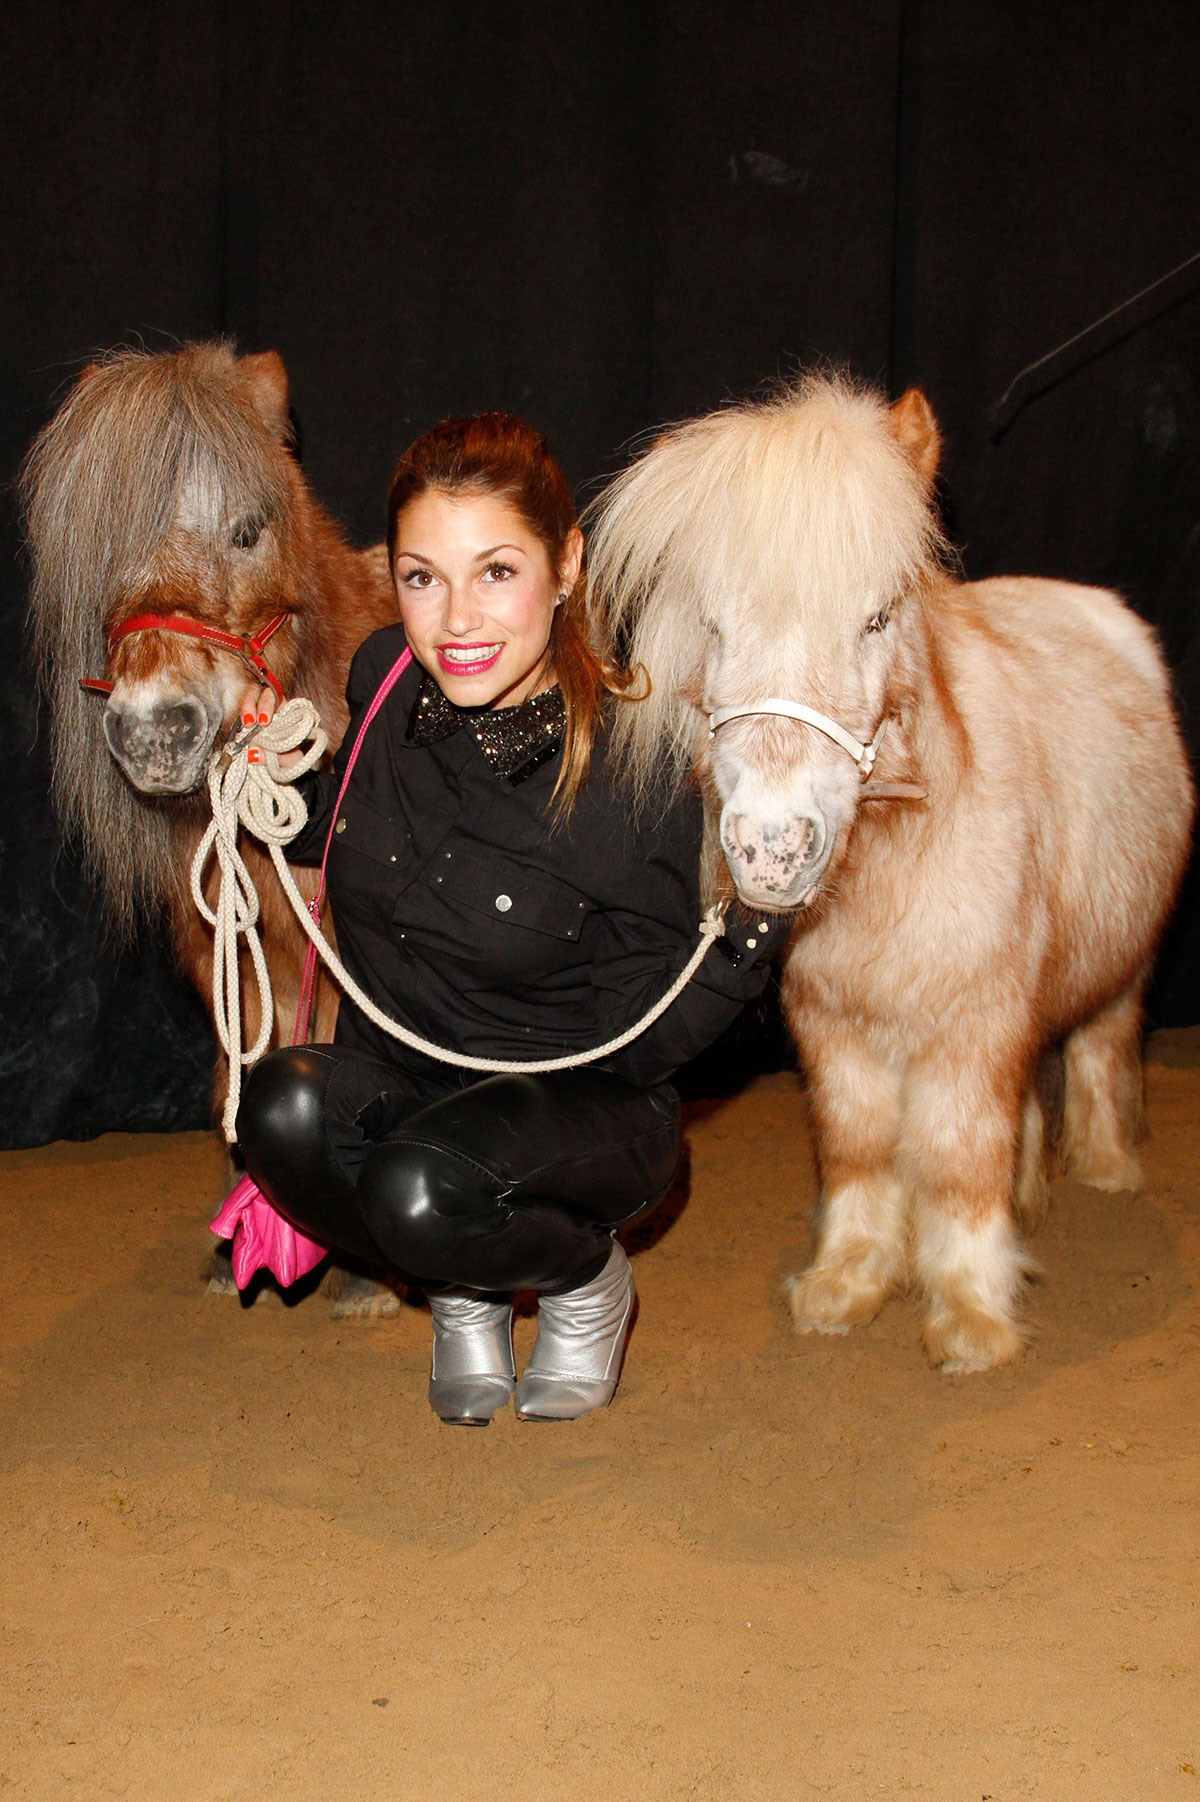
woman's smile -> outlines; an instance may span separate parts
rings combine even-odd
[[[435,647],[440,667],[448,674],[461,676],[483,674],[497,662],[504,648],[502,643],[464,645],[455,643],[447,643]]]

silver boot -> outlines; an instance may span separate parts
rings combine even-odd
[[[433,1411],[449,1424],[485,1425],[513,1392],[515,1377],[511,1333],[512,1301],[490,1301],[474,1290],[446,1289],[428,1294],[433,1323],[433,1346],[429,1399]]]
[[[565,1294],[540,1296],[538,1311],[538,1333],[530,1362],[515,1391],[514,1404],[519,1419],[530,1421],[570,1420],[609,1403],[615,1391],[635,1297],[632,1271],[622,1248],[615,1241],[608,1261],[601,1273],[587,1284]]]

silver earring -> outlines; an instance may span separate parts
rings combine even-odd
[[[557,595],[556,606],[561,605],[567,601],[567,592],[563,590]]]

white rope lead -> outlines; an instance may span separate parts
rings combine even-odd
[[[223,1118],[226,1139],[234,1143],[242,1067],[255,1063],[269,1043],[273,1014],[270,981],[257,930],[258,898],[236,843],[239,823],[267,845],[282,886],[304,930],[343,991],[376,1026],[406,1046],[440,1062],[484,1073],[543,1074],[583,1066],[616,1053],[641,1035],[673,1004],[699,967],[714,940],[725,932],[721,908],[710,909],[701,923],[699,941],[677,978],[635,1025],[592,1050],[542,1060],[499,1060],[463,1054],[434,1044],[385,1015],[355,981],[321,931],[296,884],[281,849],[307,822],[307,806],[291,784],[319,761],[328,743],[312,703],[295,697],[278,710],[271,723],[228,744],[209,770],[209,788],[215,816],[196,852],[191,874],[192,893],[198,908],[215,932],[213,991],[218,1038],[229,1060],[229,1087]],[[253,1048],[242,1051],[237,938],[246,937],[260,997],[261,1025]],[[220,865],[217,907],[211,910],[202,893],[201,878],[214,848]],[[277,762],[280,754],[312,741],[301,762],[284,771]],[[252,746],[262,753],[261,761],[249,761]]]
[[[258,1061],[269,1043],[274,1022],[274,1005],[269,974],[258,931],[259,903],[254,882],[237,846],[239,822],[275,852],[305,825],[308,811],[302,797],[290,784],[321,760],[328,742],[316,711],[309,701],[295,697],[278,710],[271,723],[230,742],[211,762],[207,779],[214,817],[197,847],[190,873],[191,894],[200,914],[214,930],[213,1013],[218,1040],[228,1059],[229,1075],[222,1127],[227,1143],[235,1143],[242,1070]],[[259,1031],[252,1047],[243,1051],[238,938],[246,938],[260,1005]],[[216,909],[209,907],[202,886],[204,871],[214,850],[219,864]],[[299,763],[286,771],[279,768],[279,754],[310,744]],[[308,912],[293,885],[295,896],[307,920]],[[252,744],[259,755],[251,761]]]

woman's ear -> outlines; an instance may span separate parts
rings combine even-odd
[[[569,531],[564,542],[564,549],[558,572],[559,588],[569,595],[573,590],[579,575],[582,562],[584,543],[582,531],[575,525]]]

